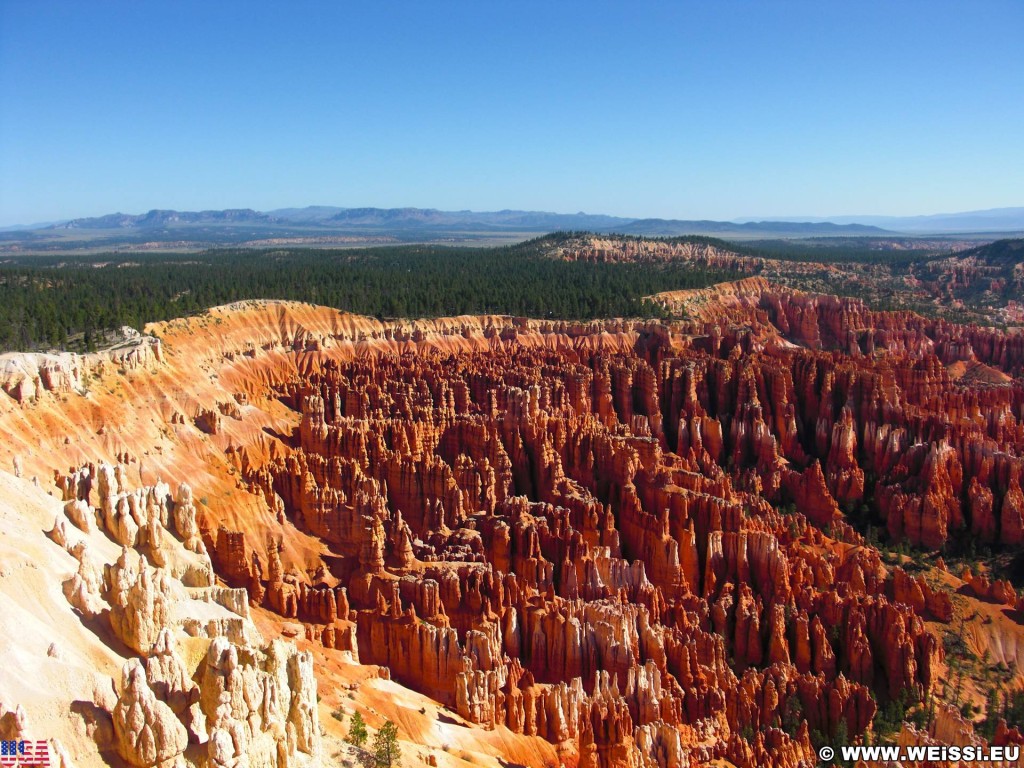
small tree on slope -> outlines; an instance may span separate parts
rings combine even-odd
[[[367,732],[365,724],[359,712],[355,712],[351,719],[348,734],[345,738],[347,742],[357,747],[362,748],[367,739]]]
[[[373,751],[379,768],[392,768],[397,765],[401,757],[401,753],[397,737],[398,727],[388,719],[380,729],[375,738]]]

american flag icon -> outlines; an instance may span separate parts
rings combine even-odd
[[[12,768],[16,766],[23,768],[30,766],[41,766],[41,768],[50,768],[49,747],[47,740],[0,740],[0,768]]]

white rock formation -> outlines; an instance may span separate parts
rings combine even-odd
[[[142,768],[168,768],[185,765],[182,755],[188,743],[187,731],[167,704],[158,700],[148,684],[145,668],[137,658],[127,660],[122,673],[122,693],[113,712],[113,721],[117,752],[130,764]]]

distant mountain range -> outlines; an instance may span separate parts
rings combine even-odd
[[[902,217],[865,215],[859,216],[838,216],[823,218],[808,217],[772,218],[774,222],[828,223],[843,224],[855,223],[880,227],[892,231],[911,233],[1004,232],[1019,232],[1024,231],[1024,207],[1009,207],[965,212]]]
[[[868,235],[889,233],[878,227],[856,223],[808,222],[734,222],[703,220],[639,219],[582,213],[566,214],[533,211],[505,210],[492,212],[454,211],[414,208],[341,208],[322,206],[312,206],[304,208],[289,208],[263,212],[247,209],[210,210],[195,212],[155,209],[141,215],[118,213],[35,226],[25,228],[31,230],[159,230],[197,226],[244,225],[275,227],[313,227],[327,231],[365,231],[398,232],[413,230],[540,232],[559,230],[581,230],[612,233],[670,236],[698,233],[742,233],[828,235]]]
[[[640,219],[583,213],[565,214],[535,211],[507,210],[485,212],[408,208],[351,208],[312,206],[303,208],[286,208],[262,212],[251,209],[206,210],[197,212],[155,209],[143,214],[118,213],[0,230],[0,244],[15,248],[20,244],[42,247],[48,242],[80,245],[85,241],[104,247],[118,244],[175,242],[230,244],[278,239],[387,238],[397,241],[471,241],[475,238],[515,238],[561,230],[653,236],[709,235],[727,238],[885,237],[897,234],[939,234],[981,232],[1024,232],[1024,207],[913,217],[839,216],[826,219],[808,218],[726,221],[647,218]]]
[[[630,219],[604,215],[572,214],[511,210],[493,212],[455,211],[443,211],[435,209],[405,208],[386,209],[374,208],[333,208],[317,207],[271,211],[267,214],[292,224],[315,223],[326,225],[388,229],[433,227],[451,229],[478,227],[525,231],[549,232],[553,229],[578,229],[601,230],[634,221]]]
[[[669,237],[695,233],[706,234],[734,234],[739,233],[768,236],[796,235],[839,236],[856,236],[889,235],[894,233],[878,227],[853,223],[838,224],[830,222],[793,222],[771,221],[747,222],[740,223],[709,220],[695,220],[638,219],[612,229],[615,233],[626,234]]]
[[[274,221],[272,216],[249,209],[234,209],[193,212],[154,209],[145,214],[136,215],[117,213],[97,217],[77,219],[45,227],[49,229],[99,229],[103,230],[116,229],[151,229],[200,224],[230,224],[247,223],[268,224]]]

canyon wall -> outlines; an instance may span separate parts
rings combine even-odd
[[[987,544],[1017,545],[1024,534],[1024,497],[1020,488],[1024,434],[1024,389],[1018,380],[1024,355],[1020,337],[900,314],[874,313],[858,301],[803,294],[754,278],[710,290],[655,296],[685,321],[558,323],[486,317],[390,324],[292,304],[241,305],[151,328],[162,340],[161,360],[125,376],[141,391],[163,394],[155,424],[121,440],[122,475],[158,466],[168,513],[186,551],[208,559],[227,589],[303,628],[306,639],[389,669],[393,680],[433,697],[470,722],[567,745],[565,760],[583,766],[664,766],[726,760],[738,765],[794,765],[815,760],[813,741],[864,733],[880,705],[896,698],[920,700],[935,687],[943,667],[943,647],[927,625],[952,621],[950,595],[884,562],[865,537],[870,526],[891,540],[938,550],[965,536]],[[67,500],[88,505],[118,544],[161,552],[149,492],[111,501],[118,471],[88,465],[74,474],[58,473]],[[44,383],[10,386],[6,425],[40,423],[48,402],[75,394]],[[113,626],[142,654],[163,646],[148,624],[111,612]],[[973,593],[1020,609],[1013,586],[970,577]],[[45,457],[23,435],[14,446],[21,472],[42,473]],[[158,610],[161,580],[140,574],[125,590]],[[208,490],[201,500],[179,487],[192,467]],[[125,687],[144,699],[141,671],[126,670]],[[176,393],[167,377],[187,375],[202,385]],[[159,454],[145,444],[152,429],[170,432]],[[73,591],[86,610],[97,609],[85,587]],[[73,504],[67,515],[90,516]]]

